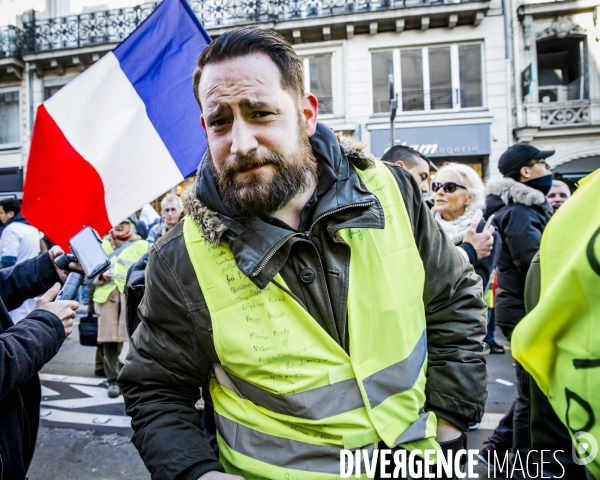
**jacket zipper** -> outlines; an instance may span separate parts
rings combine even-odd
[[[290,239],[295,236],[305,235],[301,233],[295,233],[290,235],[289,235],[282,241],[270,252],[266,258],[258,268],[257,270],[251,273],[250,277],[255,277],[259,275],[271,259],[280,248]]]
[[[369,202],[363,203],[349,205],[331,210],[317,217],[310,227],[308,232],[302,233],[294,233],[288,236],[275,247],[257,269],[249,277],[255,277],[259,275],[278,250],[290,239],[295,236],[303,236],[308,239],[315,225],[323,218],[347,209],[372,206],[376,202]]]
[[[323,218],[347,209],[354,208],[374,206],[375,202],[364,202],[366,203],[361,203],[349,205],[328,211],[321,215],[314,221],[306,234],[307,237],[309,237],[315,225]]]

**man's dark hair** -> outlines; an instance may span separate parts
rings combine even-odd
[[[505,175],[504,173],[504,177],[513,179],[514,180],[519,182],[521,178],[521,174],[520,172],[522,167],[521,167],[517,169],[506,173]]]
[[[6,199],[0,200],[0,205],[3,209],[5,213],[14,212],[14,216],[15,215],[19,214],[21,209],[21,205],[20,201],[14,198],[8,198]]]
[[[240,57],[255,53],[261,53],[269,57],[278,67],[281,77],[282,88],[288,91],[292,96],[296,95],[300,98],[304,93],[304,79],[302,62],[289,42],[279,34],[271,30],[267,30],[255,27],[244,27],[225,32],[209,45],[205,49],[197,60],[197,66],[193,74],[193,88],[195,97],[202,109],[199,94],[199,84],[204,67],[209,64],[218,63],[233,58]]]
[[[429,159],[418,151],[406,145],[397,145],[388,149],[381,158],[382,161],[393,163],[400,161],[402,161],[407,168],[411,168],[417,165],[419,159],[424,160],[429,167],[430,163]]]

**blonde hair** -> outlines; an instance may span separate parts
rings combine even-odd
[[[462,180],[462,184],[467,188],[467,192],[471,200],[470,204],[465,208],[468,210],[482,209],[485,205],[485,191],[483,182],[475,170],[468,166],[463,164],[449,162],[451,163],[446,163],[437,171],[432,180],[432,182],[436,182],[439,175],[445,172],[453,172],[459,175]]]

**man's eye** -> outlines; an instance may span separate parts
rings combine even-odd
[[[219,119],[214,121],[211,123],[211,126],[216,127],[222,126],[226,124],[227,122],[227,120],[223,119]]]
[[[260,112],[256,112],[255,115],[259,117],[265,117],[270,115],[273,113],[269,112],[262,111]]]

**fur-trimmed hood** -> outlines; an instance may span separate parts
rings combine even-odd
[[[346,173],[348,163],[345,159],[361,171],[375,166],[376,159],[372,154],[366,151],[366,145],[350,137],[345,136],[340,133],[335,134],[328,128],[319,123],[314,136],[309,139],[314,153],[328,162],[336,174],[343,177]],[[222,236],[228,229],[218,212],[210,208],[201,199],[199,193],[199,187],[202,181],[202,168],[203,160],[199,168],[197,177],[194,183],[183,192],[182,196],[185,212],[191,216],[202,232],[203,238],[217,246]]]
[[[541,217],[548,218],[552,215],[552,210],[542,192],[523,183],[505,177],[501,179],[490,181],[486,186],[486,205],[484,215],[487,218],[495,213],[497,221],[500,210],[506,211],[518,207],[529,207],[528,210],[536,211]]]
[[[505,178],[490,181],[486,186],[486,195],[497,195],[505,205],[512,203],[522,204],[526,206],[541,205],[545,203],[546,199],[542,192],[510,178]]]

